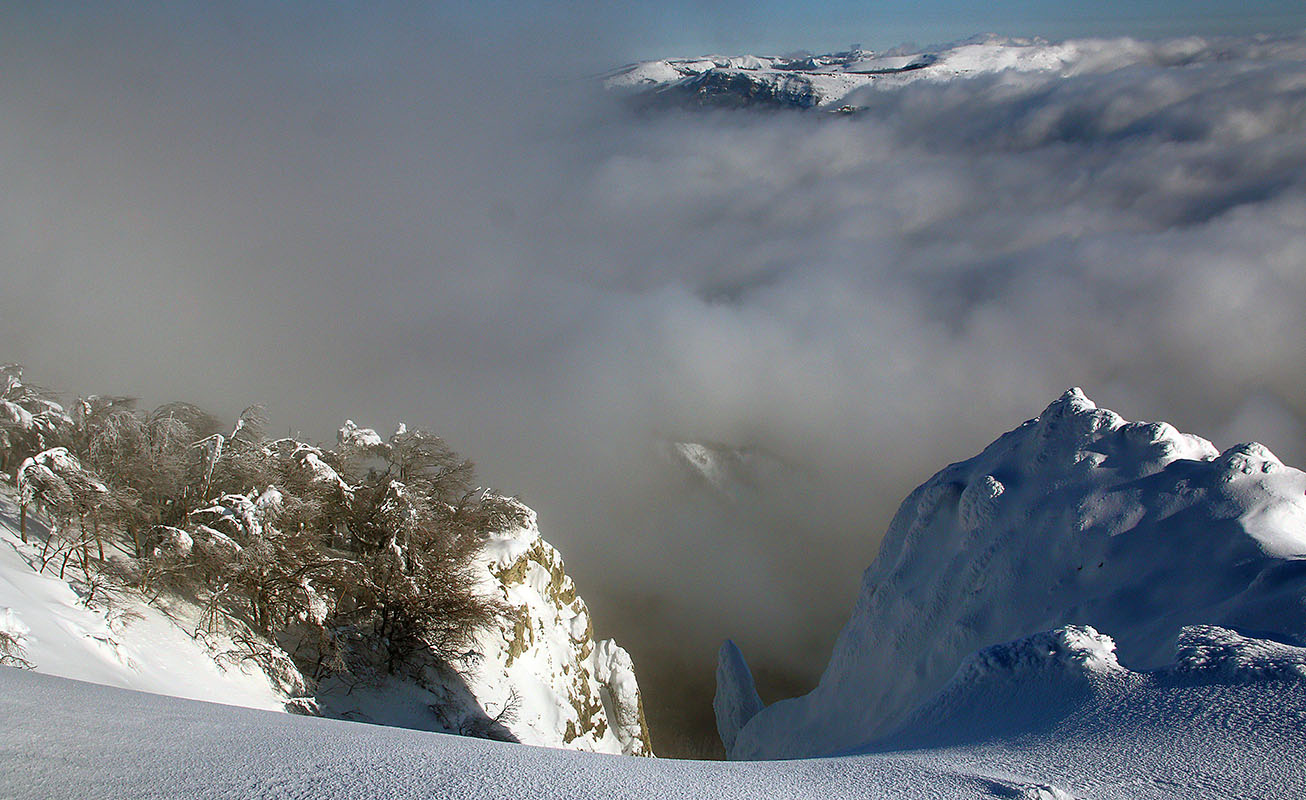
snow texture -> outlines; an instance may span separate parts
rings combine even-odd
[[[1184,647],[1177,670],[1202,665],[1245,673],[1262,667],[1276,673],[1296,669],[1272,643],[1249,644],[1196,626],[1213,626],[1295,642],[1306,636],[1306,564],[1306,474],[1284,465],[1260,444],[1242,444],[1220,452],[1211,443],[1162,423],[1128,422],[1109,410],[1098,409],[1079,389],[1071,389],[1034,419],[999,439],[974,458],[949,466],[913,492],[899,508],[875,561],[866,572],[856,606],[815,691],[762,709],[740,732],[730,753],[733,758],[786,758],[826,754],[890,733],[919,704],[940,690],[974,651],[1057,628],[1054,639],[1032,641],[1031,647],[1071,655],[1096,674],[1110,674],[1121,666],[1150,671],[1170,663],[1178,640]],[[987,650],[963,668],[975,671],[1001,657],[1023,664],[1029,654]],[[1110,636],[1118,646],[1114,655],[1097,633],[1088,624]]]
[[[97,686],[8,668],[0,674],[0,793],[13,798],[87,797],[214,798],[512,798],[516,800],[576,798],[820,798],[1093,798],[1129,800],[1229,797],[1299,797],[1306,793],[1306,770],[1295,755],[1306,741],[1306,684],[1298,677],[1194,675],[1181,671],[1097,673],[1069,652],[1101,653],[1107,642],[1083,628],[1011,644],[1011,653],[1031,653],[1053,639],[1067,650],[1035,667],[1025,659],[989,654],[992,668],[968,673],[922,709],[913,731],[836,758],[732,763],[622,758],[206,704]]]

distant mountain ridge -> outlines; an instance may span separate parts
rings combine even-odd
[[[607,89],[625,94],[640,107],[785,108],[849,112],[858,111],[859,96],[868,91],[898,87],[918,81],[941,82],[963,77],[1003,72],[1067,74],[1107,71],[1136,63],[1176,66],[1220,58],[1220,49],[1197,37],[1157,42],[1128,39],[1086,39],[1052,42],[1038,38],[1012,38],[986,35],[929,49],[898,48],[878,53],[856,47],[835,53],[797,56],[717,55],[636,62],[614,70],[603,77]]]

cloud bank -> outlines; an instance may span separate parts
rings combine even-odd
[[[40,18],[0,34],[0,159],[6,190],[0,201],[0,336],[5,358],[27,361],[35,378],[70,389],[196,400],[227,413],[263,400],[280,423],[325,440],[345,416],[381,428],[402,420],[431,427],[478,462],[483,480],[532,504],[591,604],[602,635],[617,635],[634,654],[659,722],[710,700],[711,663],[720,638],[736,637],[773,693],[814,680],[892,513],[911,487],[1027,418],[1071,384],[1131,418],[1163,418],[1222,444],[1260,438],[1289,463],[1306,463],[1306,42],[1300,38],[1090,42],[1069,74],[1006,73],[865,93],[855,118],[793,113],[633,113],[583,78],[598,54],[467,40],[455,20],[431,17],[398,25],[207,18],[197,21]],[[702,440],[764,454],[769,465],[730,500],[694,481],[663,445]],[[578,36],[574,18],[552,28],[566,43]]]

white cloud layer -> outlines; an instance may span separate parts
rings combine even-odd
[[[34,376],[66,387],[198,400],[229,412],[254,399],[270,403],[278,419],[324,439],[346,415],[380,427],[399,418],[434,428],[479,462],[484,479],[534,505],[594,609],[602,633],[621,636],[654,687],[686,660],[707,680],[718,639],[733,635],[764,672],[814,677],[898,501],[936,469],[972,453],[1074,384],[1129,417],[1160,418],[1223,440],[1262,439],[1289,463],[1306,463],[1306,39],[1092,43],[1069,74],[1006,73],[864,94],[856,118],[792,113],[628,113],[555,53],[468,45],[456,28],[429,19],[402,33],[327,21],[296,29],[42,21],[0,34],[0,164],[6,190],[0,198],[0,356],[28,361]],[[758,449],[780,463],[735,506],[693,489],[656,444],[693,439]]]

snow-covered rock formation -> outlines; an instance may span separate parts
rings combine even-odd
[[[485,545],[477,555],[476,588],[480,595],[506,606],[508,612],[496,625],[480,631],[466,656],[450,670],[426,674],[421,687],[406,681],[387,680],[379,687],[329,692],[319,697],[327,713],[348,718],[517,741],[521,743],[594,752],[647,756],[653,754],[632,658],[613,639],[596,640],[588,608],[564,568],[562,557],[540,534],[535,512],[518,501],[483,491],[482,499],[494,500],[504,524],[491,526]],[[374,450],[386,444],[376,432],[347,422],[338,435],[343,446]],[[320,459],[304,458],[303,465],[318,481],[333,485],[340,480]]]
[[[908,496],[895,517],[876,560],[865,573],[860,597],[816,690],[759,710],[736,732],[732,758],[788,758],[832,753],[886,736],[959,674],[964,683],[997,664],[1010,669],[1048,659],[1099,675],[1171,667],[1178,649],[1178,665],[1256,665],[1259,653],[1277,669],[1296,669],[1280,655],[1297,648],[1262,640],[1266,635],[1293,642],[1306,635],[1306,473],[1285,466],[1261,444],[1241,444],[1220,452],[1210,442],[1161,423],[1128,422],[1070,389],[1042,414],[998,439],[977,456],[944,469]],[[722,683],[720,706],[731,710],[744,682],[736,679]],[[970,654],[1033,635],[1021,648]],[[742,665],[731,665],[726,675],[738,675]],[[1114,652],[1097,632],[1114,639]]]
[[[512,611],[503,627],[481,634],[475,669],[467,682],[483,709],[511,709],[504,724],[520,742],[592,751],[651,755],[650,739],[632,661],[627,652],[610,639],[595,640],[590,613],[565,569],[559,552],[540,536],[534,511],[519,505],[524,524],[509,531],[493,534],[484,552],[482,588],[508,604]]]
[[[719,650],[716,678],[718,689],[713,702],[719,735],[727,752],[731,750],[740,730],[763,706],[750,671],[737,645],[728,639]]]
[[[765,451],[750,447],[737,447],[718,443],[696,442],[665,442],[658,448],[664,458],[678,467],[698,485],[709,490],[712,495],[724,501],[747,502],[751,494],[758,491],[759,487],[778,482],[782,476],[792,478],[791,472],[785,465]]]

